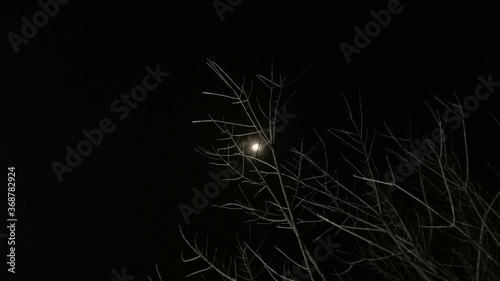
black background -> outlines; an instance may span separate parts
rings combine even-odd
[[[339,47],[340,42],[353,43],[355,25],[361,28],[372,19],[369,11],[385,9],[388,1],[335,1],[329,4],[298,1],[244,1],[220,20],[211,1],[70,1],[26,44],[21,44],[16,55],[7,37],[10,31],[20,35],[23,15],[30,19],[40,8],[36,1],[9,1],[2,2],[0,103],[2,147],[1,155],[3,174],[7,177],[7,167],[16,166],[16,274],[7,280],[111,280],[113,268],[118,271],[123,267],[138,280],[156,279],[155,268],[156,263],[164,280],[184,280],[184,276],[196,269],[181,263],[180,250],[186,249],[179,234],[179,224],[187,233],[224,234],[231,221],[202,219],[209,209],[186,227],[177,207],[181,203],[189,203],[193,195],[191,190],[210,181],[209,172],[214,169],[193,148],[197,146],[210,146],[218,136],[211,126],[195,125],[190,121],[205,118],[208,113],[231,117],[232,112],[221,111],[220,99],[201,95],[202,91],[220,92],[228,90],[206,64],[207,59],[213,60],[237,81],[257,81],[255,74],[269,75],[272,64],[276,73],[292,78],[314,64],[289,90],[298,89],[288,111],[298,115],[285,130],[292,136],[313,136],[312,129],[341,128],[347,124],[342,94],[355,103],[360,93],[367,126],[382,131],[385,123],[399,133],[407,132],[410,118],[415,132],[427,135],[435,125],[424,100],[440,109],[430,93],[446,100],[454,100],[454,93],[462,100],[474,92],[479,74],[485,77],[492,73],[495,81],[500,81],[498,4],[493,1],[400,1],[404,9],[358,54],[353,54],[351,64],[347,63]],[[467,120],[471,151],[495,160],[500,156],[497,141],[492,135],[499,130],[488,115],[499,117],[500,99],[495,91]],[[51,167],[53,161],[64,163],[66,145],[73,147],[84,138],[80,130],[97,128],[101,118],[111,118],[116,127],[73,172],[64,174],[64,181],[60,184]],[[153,68],[157,65],[170,75],[122,121],[110,109],[111,102],[141,83],[147,64]],[[7,276],[7,241],[3,238],[0,244],[2,266],[0,276]],[[287,145],[297,144],[292,137]]]

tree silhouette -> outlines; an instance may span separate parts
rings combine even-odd
[[[252,96],[253,83],[247,90],[244,83],[240,86],[215,63],[209,60],[207,64],[230,89],[230,94],[204,92],[204,94],[228,101],[243,113],[227,119],[214,117],[193,122],[214,124],[222,136],[211,149],[198,148],[214,165],[231,168],[231,161],[237,161],[243,169],[233,169],[236,176],[227,179],[240,193],[229,202],[216,206],[227,211],[242,213],[248,227],[245,235],[239,235],[234,249],[226,242],[225,254],[220,253],[219,247],[210,246],[207,240],[201,244],[197,236],[189,239],[180,227],[181,234],[193,256],[189,258],[183,253],[183,260],[190,263],[201,262],[202,267],[187,276],[204,275],[211,270],[225,280],[356,280],[369,272],[371,280],[497,280],[500,276],[500,236],[498,223],[500,219],[500,192],[492,186],[480,186],[472,181],[469,173],[465,124],[461,124],[465,158],[461,158],[453,152],[452,137],[443,133],[451,131],[437,114],[434,118],[441,134],[434,139],[414,140],[412,136],[396,137],[388,127],[386,133],[371,132],[364,127],[361,98],[358,99],[359,113],[355,112],[345,97],[347,115],[353,124],[350,129],[329,129],[324,132],[314,132],[316,144],[307,148],[303,137],[297,146],[283,152],[276,144],[280,136],[276,131],[278,110],[287,104],[288,100],[283,98],[286,86],[284,77],[274,77],[272,68],[270,78],[257,74],[258,79],[270,91],[264,102]],[[329,139],[324,134],[331,135],[347,147],[341,154],[344,164],[341,172],[334,167]],[[379,138],[393,141],[393,148],[373,152]],[[493,171],[494,178],[500,178],[500,171]],[[436,98],[445,108],[451,105]],[[258,150],[251,150],[257,142]]]

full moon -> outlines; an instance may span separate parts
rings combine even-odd
[[[253,151],[255,151],[259,150],[260,147],[259,144],[255,143],[257,144],[253,144],[251,148],[252,148]]]

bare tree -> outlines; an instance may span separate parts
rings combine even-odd
[[[462,122],[465,160],[454,154],[445,136],[446,126],[438,115],[434,115],[438,130],[441,134],[433,140],[415,141],[409,136],[400,139],[387,128],[387,134],[370,132],[364,128],[361,100],[359,98],[359,113],[355,113],[345,98],[347,115],[353,123],[350,130],[331,129],[324,132],[315,132],[317,144],[307,149],[303,140],[285,153],[278,153],[277,115],[289,99],[283,99],[286,77],[273,77],[273,68],[269,78],[262,75],[256,76],[270,92],[262,101],[252,96],[253,83],[247,90],[243,81],[240,87],[214,62],[208,60],[208,64],[230,90],[230,94],[204,92],[204,94],[229,101],[243,113],[230,119],[211,117],[193,123],[213,123],[223,136],[213,148],[198,150],[210,158],[214,165],[228,167],[236,176],[228,179],[242,194],[231,202],[217,206],[229,211],[244,212],[249,226],[248,239],[238,239],[237,254],[220,259],[217,248],[210,250],[208,242],[201,245],[197,238],[188,239],[181,228],[181,234],[194,256],[182,259],[186,262],[202,261],[205,266],[189,275],[203,275],[205,271],[213,271],[226,280],[358,280],[357,270],[362,268],[372,273],[371,280],[496,280],[500,277],[499,190],[473,184],[469,172],[465,123]],[[328,142],[323,133],[330,134],[345,144],[350,153],[341,153],[351,177],[347,178],[333,167]],[[373,149],[378,138],[386,138],[394,142],[395,147],[386,155],[374,155]],[[259,231],[264,228],[281,239],[263,239]],[[233,166],[235,160],[243,167],[239,170]],[[446,108],[451,105],[438,99]],[[496,178],[500,175],[498,171],[494,171]]]

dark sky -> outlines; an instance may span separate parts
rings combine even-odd
[[[390,1],[335,1],[329,5],[299,1],[243,1],[220,20],[211,1],[67,1],[26,44],[19,44],[17,54],[8,38],[12,32],[22,37],[23,16],[32,22],[34,14],[42,9],[36,1],[8,1],[2,2],[0,102],[2,144],[1,167],[6,179],[8,166],[16,166],[16,273],[9,280],[111,280],[113,268],[118,271],[123,267],[138,280],[147,280],[147,275],[154,277],[157,263],[164,280],[181,280],[194,269],[181,263],[180,252],[185,247],[179,234],[179,224],[191,235],[198,229],[202,233],[219,232],[225,221],[203,221],[202,214],[187,227],[177,208],[180,203],[189,203],[193,195],[191,190],[210,181],[209,172],[213,170],[206,159],[194,151],[194,147],[211,145],[217,136],[212,127],[190,123],[209,114],[232,116],[216,99],[201,95],[202,91],[224,91],[228,90],[206,64],[208,58],[217,63],[237,81],[257,81],[255,74],[269,74],[272,63],[275,71],[292,79],[313,63],[313,67],[288,89],[298,89],[289,107],[298,116],[287,129],[290,146],[302,135],[313,137],[312,130],[346,126],[342,93],[353,102],[360,92],[368,126],[382,130],[384,122],[399,132],[407,131],[410,113],[415,131],[424,133],[434,125],[423,100],[437,106],[430,93],[446,100],[454,100],[454,92],[461,100],[473,94],[480,75],[500,82],[498,5],[491,1],[400,1],[399,14],[393,14],[389,23],[348,63],[339,46],[342,41],[353,46],[356,26],[361,28],[374,19],[369,11],[385,9]],[[489,114],[500,117],[500,89],[483,102],[467,121],[471,132],[471,147],[493,159],[500,156],[496,140],[488,136],[495,128]],[[65,173],[60,183],[52,168],[53,161],[65,163],[66,145],[75,148],[85,137],[81,131],[96,129],[103,118],[109,118],[115,127],[71,173]],[[171,73],[122,120],[109,106],[124,93],[141,84],[149,66],[154,69],[158,64],[161,71]],[[0,276],[7,276],[7,239],[2,239],[0,245],[2,266]],[[5,190],[2,203],[7,209],[7,194]],[[6,225],[7,213],[2,210],[2,219]]]

